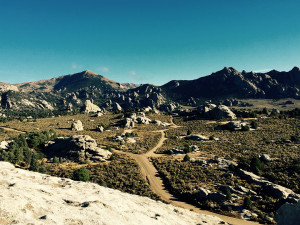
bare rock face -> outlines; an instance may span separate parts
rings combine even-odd
[[[88,160],[93,161],[104,161],[110,158],[112,153],[110,151],[102,149],[98,147],[96,141],[87,135],[74,135],[67,138],[61,137],[56,139],[46,144],[46,151],[49,156],[54,157],[54,156],[58,157],[62,157],[74,161],[79,162]]]
[[[79,120],[75,121],[74,121],[71,126],[71,130],[78,131],[82,131],[83,129],[83,125],[81,121]]]
[[[300,200],[298,203],[294,204],[286,203],[279,208],[275,217],[275,219],[277,223],[277,225],[292,225],[299,224],[300,218]]]
[[[192,224],[207,225],[228,224],[217,217],[203,214],[199,214],[194,212],[157,201],[152,200],[148,198],[121,192],[116,190],[100,186],[94,183],[73,181],[69,179],[54,177],[47,175],[15,168],[13,165],[6,162],[0,162],[0,190],[1,194],[0,215],[0,220],[2,224],[14,224],[21,225],[26,224],[69,225],[73,224],[102,225],[100,224],[113,225],[119,224],[126,225],[188,225]]]
[[[84,111],[83,109],[84,113],[85,113],[96,112],[94,113],[101,111],[101,110],[97,105],[93,104],[90,100],[86,100],[84,104]]]

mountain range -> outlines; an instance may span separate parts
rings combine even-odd
[[[193,80],[173,80],[161,86],[149,84],[137,85],[130,83],[122,84],[87,70],[75,74],[67,75],[45,80],[15,84],[0,83],[0,90],[1,112],[33,112],[33,111],[64,112],[68,111],[79,112],[84,106],[86,100],[90,100],[94,104],[104,108],[114,108],[114,104],[118,103],[123,109],[149,106],[163,110],[169,110],[180,104],[185,105],[197,106],[207,100],[218,101],[230,98],[267,98],[271,99],[290,98],[299,98],[300,94],[300,70],[297,66],[287,72],[281,72],[274,70],[264,73],[247,72],[245,71],[240,72],[231,67],[225,68],[210,75]]]

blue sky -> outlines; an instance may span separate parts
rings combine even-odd
[[[254,71],[261,71],[275,69],[280,70],[289,70],[296,66],[300,66],[300,18],[299,13],[300,1],[264,0],[185,0],[50,0],[0,0],[0,81],[11,83],[39,80],[77,72],[88,69],[119,82],[125,82],[163,84],[173,79],[195,79],[201,76],[208,75],[227,66],[232,66],[239,70]]]

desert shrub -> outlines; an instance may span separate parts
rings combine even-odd
[[[84,182],[89,180],[89,172],[85,167],[81,167],[81,168],[74,171],[73,175],[73,179],[79,181],[84,181]]]
[[[183,160],[183,161],[188,162],[186,161],[190,161],[190,156],[187,154],[186,154]]]
[[[187,135],[191,135],[192,132],[189,128],[187,131]]]
[[[250,127],[246,125],[247,126],[242,126],[241,129],[243,131],[249,131],[250,129]]]
[[[46,173],[47,171],[45,167],[46,166],[43,166],[39,168],[39,172],[42,173]]]
[[[252,121],[251,123],[251,127],[254,129],[257,129],[258,127],[258,123],[256,121]]]
[[[59,164],[59,158],[55,156],[53,159],[53,163],[58,164]]]
[[[113,153],[110,158],[110,160],[115,160],[115,157]]]
[[[296,173],[300,173],[300,159],[294,159],[292,165],[292,171],[293,169]]]
[[[186,153],[188,153],[192,151],[192,150],[187,143],[184,147],[183,151]]]
[[[261,172],[264,168],[264,164],[259,158],[255,157],[253,158],[252,159],[250,164],[250,168],[255,174],[260,175],[261,175]]]
[[[112,152],[112,150],[111,146],[107,146],[106,149],[111,152]]]

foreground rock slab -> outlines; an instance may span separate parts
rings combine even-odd
[[[0,207],[0,223],[5,224],[63,224],[67,225],[76,224],[88,224],[99,225],[97,224],[115,225],[166,224],[182,225],[187,224],[203,224],[207,225],[222,224],[227,224],[215,216],[199,214],[193,212],[144,197],[123,193],[119,191],[103,187],[96,184],[73,181],[69,179],[64,179],[15,168],[14,166],[6,162],[0,162],[0,193],[1,198]]]

